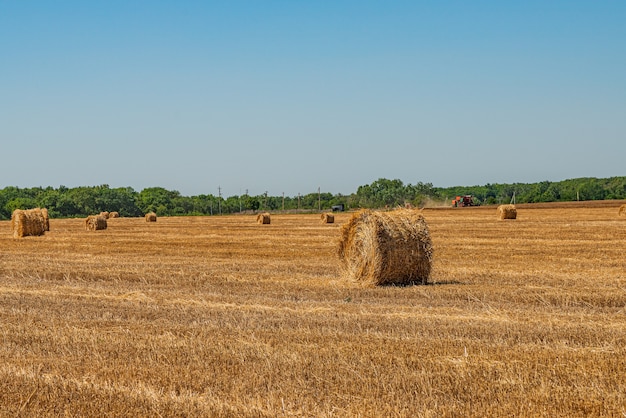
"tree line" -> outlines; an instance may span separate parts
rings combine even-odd
[[[252,196],[247,194],[224,197],[211,195],[183,196],[178,191],[155,187],[147,188],[138,192],[130,187],[111,188],[107,185],[68,188],[63,185],[57,188],[47,187],[21,188],[10,186],[0,190],[0,219],[10,219],[13,210],[40,207],[47,208],[51,216],[56,218],[83,217],[105,211],[116,211],[125,217],[141,216],[152,211],[160,216],[213,215],[265,211],[311,211],[330,210],[332,206],[342,204],[347,208],[377,208],[405,206],[423,207],[429,205],[447,205],[454,196],[471,194],[482,204],[525,203],[561,201],[626,199],[626,177],[600,178],[579,178],[555,182],[545,181],[537,183],[491,184],[473,186],[438,188],[429,183],[406,184],[397,179],[392,180],[381,178],[367,185],[359,186],[355,193],[348,195],[314,192],[299,196],[273,196],[266,194]]]
[[[311,193],[297,197],[261,195],[251,196],[247,194],[232,196],[226,198],[212,195],[182,196],[180,192],[159,187],[146,188],[138,192],[130,187],[112,188],[106,185],[69,188],[62,186],[56,188],[48,187],[20,188],[11,186],[0,190],[0,219],[9,220],[14,209],[27,209],[37,207],[46,207],[51,217],[57,218],[84,217],[106,211],[117,211],[122,217],[137,217],[153,211],[160,216],[213,215],[263,211],[305,211],[328,210],[334,205],[347,202],[342,195],[333,195],[329,193]]]

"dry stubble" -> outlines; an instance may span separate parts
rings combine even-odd
[[[339,279],[335,252],[339,230],[349,215],[338,214],[333,225],[320,225],[318,215],[273,215],[272,224],[260,229],[245,216],[162,218],[150,225],[141,218],[121,218],[97,235],[85,231],[81,219],[51,220],[50,232],[41,237],[11,239],[10,222],[0,223],[0,416],[121,415],[184,416],[501,416],[619,416],[626,413],[626,229],[610,204],[590,206],[518,206],[517,222],[498,222],[491,208],[467,208],[452,210],[425,210],[435,250],[430,286],[364,288]]]

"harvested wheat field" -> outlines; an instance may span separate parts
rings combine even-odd
[[[493,207],[424,210],[434,250],[429,285],[368,287],[340,278],[337,248],[340,230],[351,214],[336,214],[334,224],[320,224],[319,215],[272,215],[272,223],[261,229],[246,216],[160,218],[154,225],[141,218],[120,218],[98,234],[85,231],[83,219],[50,219],[50,232],[38,237],[12,238],[10,221],[0,221],[0,416],[205,416],[238,417],[310,416],[320,417],[573,416],[626,416],[626,224],[616,214],[621,202],[519,205],[516,222],[500,222]]]

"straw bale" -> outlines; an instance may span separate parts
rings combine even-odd
[[[85,222],[86,230],[91,231],[99,230],[103,230],[107,229],[107,219],[100,215],[91,215],[86,218]]]
[[[49,214],[47,208],[41,208],[41,212],[44,218],[44,230],[46,231],[50,231],[49,218]]]
[[[12,214],[11,224],[13,235],[16,238],[28,236],[39,236],[44,235],[46,228],[46,217],[41,208],[34,208],[36,209],[25,210],[15,209]]]
[[[406,284],[419,283],[426,284],[430,275],[433,255],[432,243],[427,223],[419,210],[399,209],[391,212],[384,212],[365,210],[355,213],[349,221],[342,226],[338,251],[343,275],[347,278],[368,285]]]
[[[330,213],[323,213],[321,216],[321,222],[325,224],[335,223],[334,222],[334,214]]]
[[[119,218],[119,216],[120,216],[118,212],[114,211],[113,211],[109,213],[109,219],[115,218]]]
[[[262,224],[270,224],[271,222],[271,218],[270,213],[264,212],[266,213],[261,213],[257,215],[257,223]]]
[[[150,212],[145,215],[145,218],[146,222],[156,222],[157,220],[157,216],[154,212]]]
[[[507,204],[509,205],[500,205],[497,210],[499,219],[502,220],[510,219],[512,220],[516,219],[517,215],[517,211],[515,205],[511,204]]]
[[[110,218],[109,217],[109,212],[105,211],[104,211],[100,213],[99,216],[104,217],[106,219]]]
[[[618,213],[619,216],[626,216],[626,204],[624,204],[620,206]]]

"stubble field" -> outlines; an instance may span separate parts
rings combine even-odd
[[[50,231],[43,237],[12,238],[9,221],[0,221],[0,417],[63,416],[269,416],[361,417],[522,416],[626,416],[626,218],[616,216],[620,201],[542,205],[518,205],[517,221],[497,221],[496,208],[426,209],[423,213],[429,225],[435,251],[431,285],[367,288],[340,278],[336,250],[340,226],[350,214],[337,214],[334,224],[320,224],[318,215],[273,215],[271,225],[258,225],[253,216],[159,218],[155,224],[136,218],[109,219],[107,231],[84,231],[83,219],[50,220]]]

